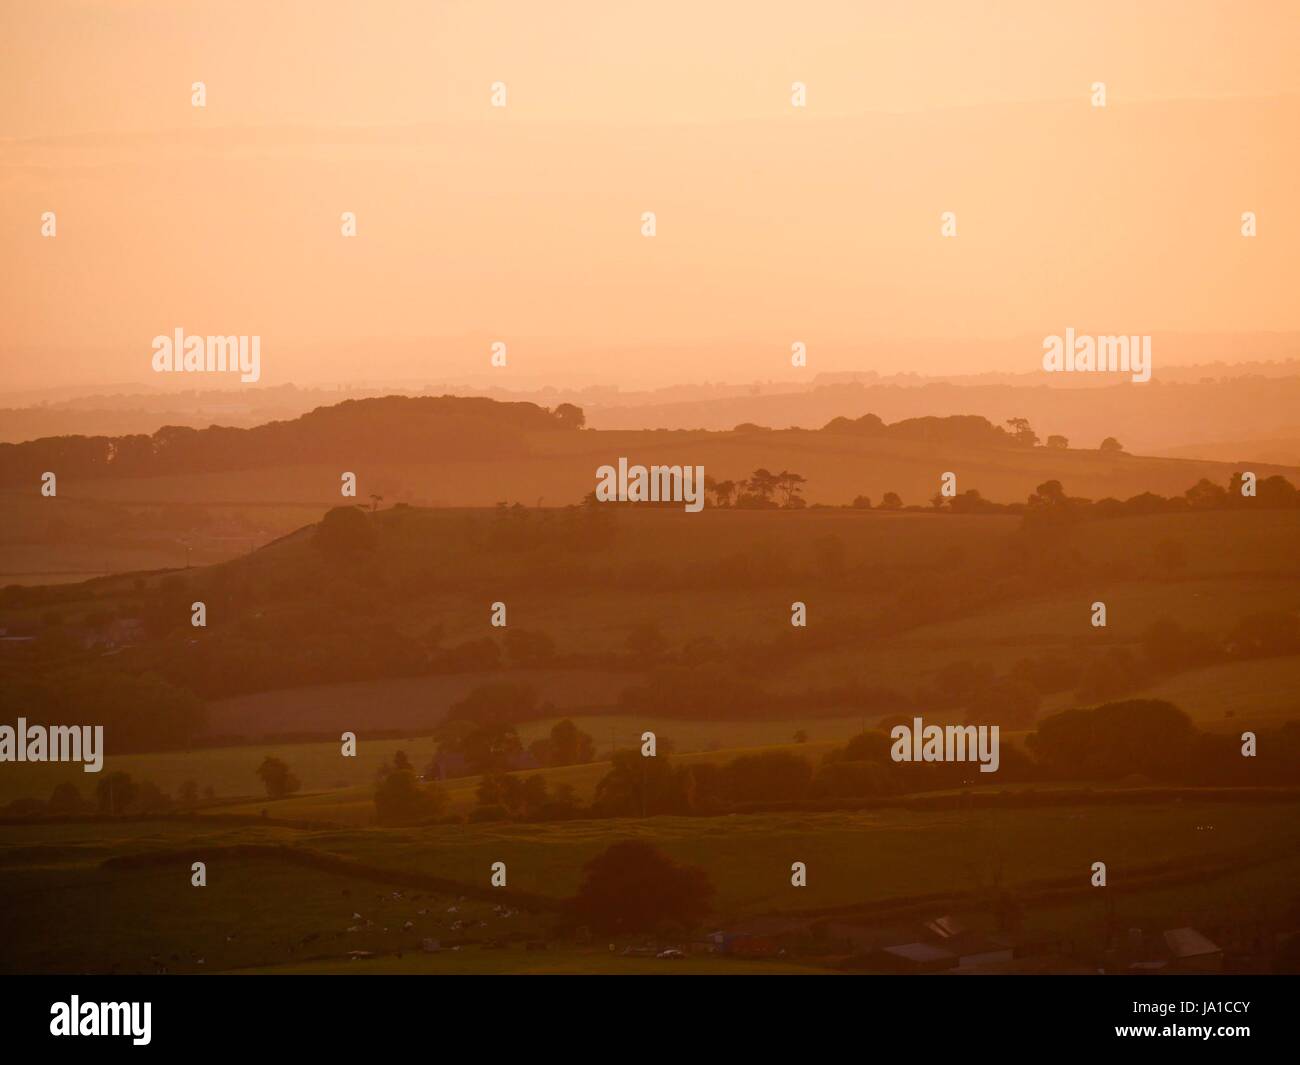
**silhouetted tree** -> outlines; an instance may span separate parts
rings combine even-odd
[[[565,428],[576,429],[582,429],[585,425],[585,412],[578,406],[568,403],[561,403],[554,410],[553,415]]]
[[[774,479],[775,487],[784,494],[783,506],[792,507],[802,505],[803,502],[799,495],[800,491],[800,486],[806,483],[806,478],[799,474],[784,470],[779,474],[775,475]]]
[[[780,801],[804,798],[807,794],[812,778],[812,767],[805,759],[786,751],[770,751],[749,755],[742,755],[727,763],[723,772],[723,786],[726,796],[736,801]]]
[[[286,763],[273,756],[267,756],[257,770],[256,774],[264,785],[268,796],[272,798],[283,798],[299,790],[301,785],[299,780]]]
[[[70,814],[80,812],[84,806],[84,801],[76,785],[69,781],[63,781],[55,787],[47,805],[47,812],[54,814]]]
[[[745,493],[739,502],[751,505],[766,506],[772,503],[771,497],[777,486],[777,477],[765,468],[760,468],[755,470],[747,480],[741,483]]]
[[[612,934],[653,931],[668,923],[690,928],[707,915],[714,890],[703,870],[677,864],[651,844],[638,840],[626,840],[614,844],[586,864],[582,881],[570,905],[574,917],[599,933]]]
[[[566,719],[557,723],[552,727],[548,736],[534,742],[529,749],[540,764],[548,766],[564,766],[590,763],[595,758],[595,744],[591,735],[580,730],[571,720]]]
[[[339,506],[327,511],[313,535],[313,544],[324,552],[333,556],[348,556],[371,550],[375,544],[375,533],[368,516],[356,506]]]
[[[1007,419],[1005,423],[1011,430],[1014,441],[1020,446],[1033,447],[1039,443],[1039,438],[1030,425],[1028,419],[1021,417]]]
[[[476,790],[477,803],[483,807],[498,806],[515,817],[534,817],[542,812],[548,800],[548,785],[544,776],[536,774],[525,777],[518,774],[498,773],[484,776]]]
[[[1225,506],[1228,492],[1221,486],[1203,478],[1183,494],[1193,509],[1220,509]]]
[[[100,811],[111,814],[121,814],[134,806],[138,788],[129,774],[121,771],[108,773],[96,786],[96,798]]]
[[[523,749],[514,725],[501,721],[489,721],[476,725],[454,720],[446,723],[438,730],[439,752],[443,754],[458,754],[463,756],[472,772],[478,774],[504,771],[517,765],[517,760]]]
[[[407,766],[388,773],[377,786],[375,794],[376,816],[380,824],[400,824],[427,820],[439,815],[445,804],[445,794],[435,782],[422,786],[417,782],[414,772]]]
[[[687,775],[662,753],[655,757],[643,757],[638,750],[614,752],[609,772],[596,784],[592,807],[601,816],[648,816],[688,813],[690,808]]]
[[[1105,704],[1094,709],[1071,709],[1043,718],[1027,740],[1028,747],[1050,773],[1064,779],[1115,779],[1137,772],[1157,778],[1170,778],[1183,766],[1194,731],[1190,718],[1176,706],[1161,700],[1131,700]]]

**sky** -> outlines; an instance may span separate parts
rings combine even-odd
[[[509,385],[775,379],[838,370],[953,372],[1033,371],[1049,333],[1254,335],[1300,331],[1295,183],[1300,142],[1300,3],[865,2],[219,3],[0,1],[0,391],[101,383],[196,387],[151,371],[151,338],[174,332],[261,336],[263,384],[467,379]],[[1256,212],[1258,236],[1241,237],[1241,212]],[[507,344],[507,367],[489,366],[492,342]],[[806,344],[808,367],[790,366],[792,343]],[[1105,82],[1107,107],[1092,107],[1092,83]],[[206,83],[206,107],[191,106],[193,82]],[[341,235],[342,212],[356,215],[356,237]],[[806,107],[792,107],[792,83],[806,85]],[[42,213],[55,212],[56,236],[42,236]],[[1184,362],[1174,342],[1153,361]],[[944,211],[955,216],[956,236],[941,236]],[[491,105],[495,82],[505,83],[506,106]],[[656,235],[642,235],[645,211],[655,212]],[[1249,358],[1249,340],[1224,348]]]

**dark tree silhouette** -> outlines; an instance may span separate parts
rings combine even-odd
[[[111,814],[119,814],[134,806],[137,793],[137,788],[132,778],[125,772],[118,771],[110,773],[96,785],[96,800],[101,811]]]
[[[79,813],[83,808],[84,802],[80,793],[75,784],[65,780],[56,786],[47,804],[47,812],[55,814]]]
[[[325,553],[336,557],[353,555],[373,549],[375,545],[375,533],[369,517],[358,506],[339,506],[328,511],[317,527],[313,537],[313,544]]]
[[[435,783],[421,788],[410,768],[400,768],[388,773],[377,786],[375,794],[376,816],[380,824],[400,824],[425,820],[438,816],[445,803],[445,795]]]
[[[561,403],[553,410],[553,415],[565,428],[582,429],[585,425],[585,412],[578,406],[568,403]]]
[[[743,482],[742,487],[753,502],[759,505],[770,505],[771,497],[778,485],[778,478],[764,467],[755,470],[747,481]]]
[[[666,924],[692,927],[708,913],[714,889],[702,869],[679,865],[649,843],[638,840],[626,840],[612,845],[586,865],[583,880],[571,904],[574,916],[597,932],[613,934],[652,931]]]
[[[595,758],[595,744],[591,735],[582,731],[568,718],[553,726],[548,736],[534,742],[529,749],[539,763],[549,766],[564,766],[590,763]]]
[[[267,756],[255,773],[263,783],[270,798],[283,798],[299,790],[302,784],[286,763],[273,756]]]
[[[1016,443],[1022,446],[1031,447],[1038,445],[1040,439],[1030,426],[1028,419],[1021,417],[1007,419],[1005,424],[1009,427]]]
[[[643,757],[638,750],[620,750],[612,755],[610,771],[597,783],[592,805],[599,816],[622,817],[688,813],[690,808],[687,773],[675,765],[663,752],[664,741],[660,740],[660,754],[656,757]]]
[[[447,721],[438,733],[440,755],[461,755],[474,774],[504,771],[517,765],[517,760],[523,749],[514,725],[501,721],[489,721],[475,726],[464,719]]]
[[[735,481],[731,480],[724,480],[713,483],[713,492],[718,506],[726,507],[731,506],[733,497],[736,491],[737,486]]]
[[[1131,773],[1143,773],[1159,779],[1172,777],[1182,765],[1194,732],[1190,718],[1177,707],[1165,701],[1147,699],[1108,703],[1092,709],[1075,708],[1057,713],[1040,720],[1036,731],[1026,740],[1029,748],[1050,775],[1065,779],[1117,779]]]
[[[801,486],[806,483],[806,478],[790,471],[784,470],[774,478],[776,489],[784,494],[783,505],[787,507],[801,506],[804,502],[800,496]]]
[[[1198,483],[1187,490],[1184,494],[1190,506],[1194,509],[1220,509],[1226,505],[1227,493],[1223,487],[1203,477]]]

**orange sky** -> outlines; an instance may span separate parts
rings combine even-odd
[[[263,383],[463,378],[644,383],[712,379],[791,378],[790,342],[808,343],[809,370],[1034,370],[1043,334],[1298,331],[1296,179],[1300,161],[1300,5],[1293,3],[902,2],[896,3],[206,3],[50,1],[0,8],[0,389],[111,382],[162,383],[148,368],[152,336],[173,331],[262,335]],[[931,357],[918,339],[1005,340],[997,355]],[[508,343],[510,369],[488,371],[488,344]],[[1261,235],[1249,241],[1238,234],[1240,212],[1257,211]],[[1110,106],[1089,107],[1091,82],[1106,81]],[[808,83],[808,108],[790,107],[790,82]],[[339,213],[356,211],[359,236],[340,237]],[[958,237],[939,237],[941,211],[957,213]],[[190,107],[190,82],[207,82],[208,107]],[[640,213],[657,212],[659,236],[640,236]],[[58,237],[40,237],[40,214],[57,212]],[[490,84],[507,83],[508,107],[489,106]]]

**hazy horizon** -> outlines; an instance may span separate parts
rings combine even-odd
[[[543,11],[496,5],[403,7],[403,18],[367,21],[353,4],[299,6],[59,4],[4,12],[7,59],[0,70],[0,240],[18,269],[1,294],[0,391],[150,379],[150,339],[179,327],[196,334],[261,336],[263,384],[381,380],[623,382],[640,388],[699,381],[806,380],[819,372],[1034,372],[1046,334],[1259,336],[1300,332],[1300,309],[1289,291],[1300,224],[1291,189],[1299,158],[1300,70],[1290,54],[1300,16],[1289,4],[1068,5],[1009,4],[982,14],[959,4],[816,4],[796,14],[774,5],[620,7],[575,3]],[[1157,344],[1154,367],[1200,361]],[[489,367],[492,342],[508,345],[508,367]],[[1239,235],[1241,212],[1257,213],[1258,236]],[[356,237],[341,237],[341,212],[356,213]],[[642,211],[656,212],[656,236],[641,236]],[[794,342],[807,345],[807,367],[789,365]],[[56,213],[57,237],[41,237],[44,211]],[[206,83],[206,107],[190,106],[193,82]],[[806,107],[791,106],[793,82],[806,84]],[[1090,105],[1096,81],[1106,83],[1107,107]],[[939,234],[946,211],[955,214],[956,238]],[[505,84],[505,107],[491,106],[493,83]],[[1254,358],[1248,342],[1224,361]]]

